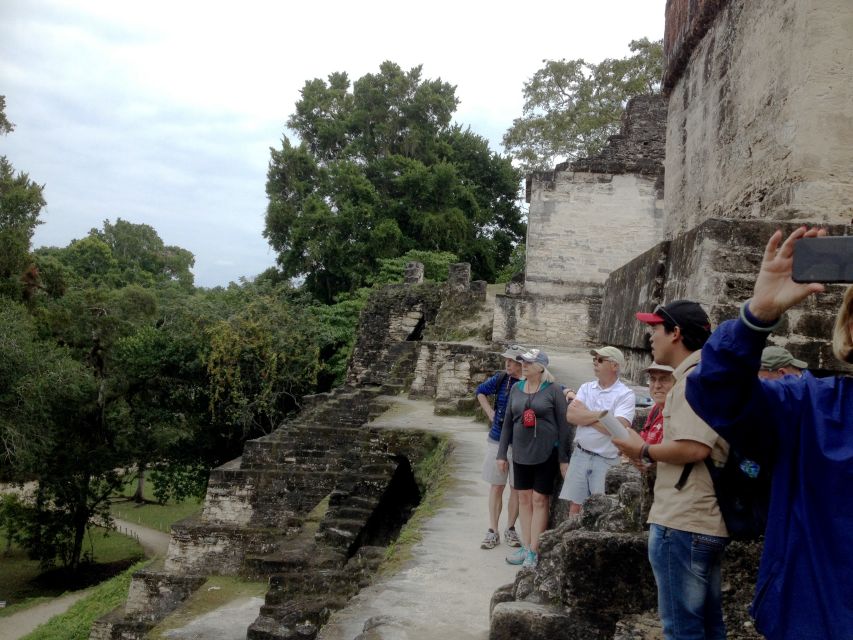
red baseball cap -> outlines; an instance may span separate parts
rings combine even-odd
[[[652,313],[637,312],[635,315],[637,319],[649,325],[653,325],[665,323],[680,327],[683,333],[687,333],[706,338],[710,335],[711,327],[708,315],[697,302],[686,300],[677,300],[665,305],[658,305]]]

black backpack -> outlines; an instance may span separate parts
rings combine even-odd
[[[742,541],[753,541],[764,535],[769,507],[771,482],[771,468],[769,455],[754,447],[748,447],[751,456],[744,455],[743,448],[730,447],[728,458],[723,466],[717,466],[709,455],[704,461],[711,477],[720,509],[731,539]],[[675,487],[679,490],[683,487],[695,463],[687,463]]]

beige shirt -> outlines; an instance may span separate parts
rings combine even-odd
[[[647,522],[688,532],[718,536],[728,536],[716,498],[711,478],[704,461],[696,462],[684,486],[679,491],[675,487],[680,478],[684,465],[661,462],[657,464],[657,476],[654,489],[654,499]],[[728,443],[695,414],[685,398],[686,377],[700,361],[701,351],[696,351],[683,361],[674,371],[676,382],[666,398],[664,410],[663,443],[682,440],[692,440],[711,447],[711,459],[719,463],[724,462],[728,454]]]

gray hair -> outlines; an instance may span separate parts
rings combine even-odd
[[[843,362],[847,362],[853,364],[853,339],[851,336],[851,330],[853,330],[853,286],[849,286],[846,292],[840,309],[837,315],[833,335],[832,345],[834,356]]]

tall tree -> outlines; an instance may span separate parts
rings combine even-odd
[[[14,298],[19,298],[23,290],[21,279],[32,262],[29,251],[31,239],[36,226],[41,223],[38,216],[45,204],[43,196],[43,187],[32,181],[26,173],[17,172],[5,156],[0,156],[0,294]],[[14,129],[14,125],[5,116],[5,97],[0,95],[0,135],[6,135]]]
[[[451,122],[457,103],[454,87],[440,80],[422,80],[420,66],[404,72],[397,64],[385,61],[377,74],[368,74],[351,84],[346,73],[332,73],[326,81],[316,79],[306,82],[288,125],[301,141],[295,147],[285,135],[280,150],[272,149],[267,184],[268,204],[264,234],[279,253],[279,264],[286,278],[304,278],[306,288],[323,301],[331,302],[338,293],[358,289],[376,270],[380,259],[395,258],[410,250],[449,251],[472,263],[474,276],[490,280],[509,258],[513,245],[523,238],[524,228],[516,199],[520,176],[507,159],[491,152],[485,139]]]
[[[662,41],[651,41],[645,38],[630,42],[631,55],[620,59],[606,59],[596,65],[583,59],[565,60],[545,60],[543,65],[523,87],[524,100],[522,117],[515,119],[503,139],[505,149],[516,157],[526,172],[551,169],[557,162],[595,155],[606,144],[608,137],[618,132],[621,114],[628,99],[636,95],[658,93],[663,69]]]

